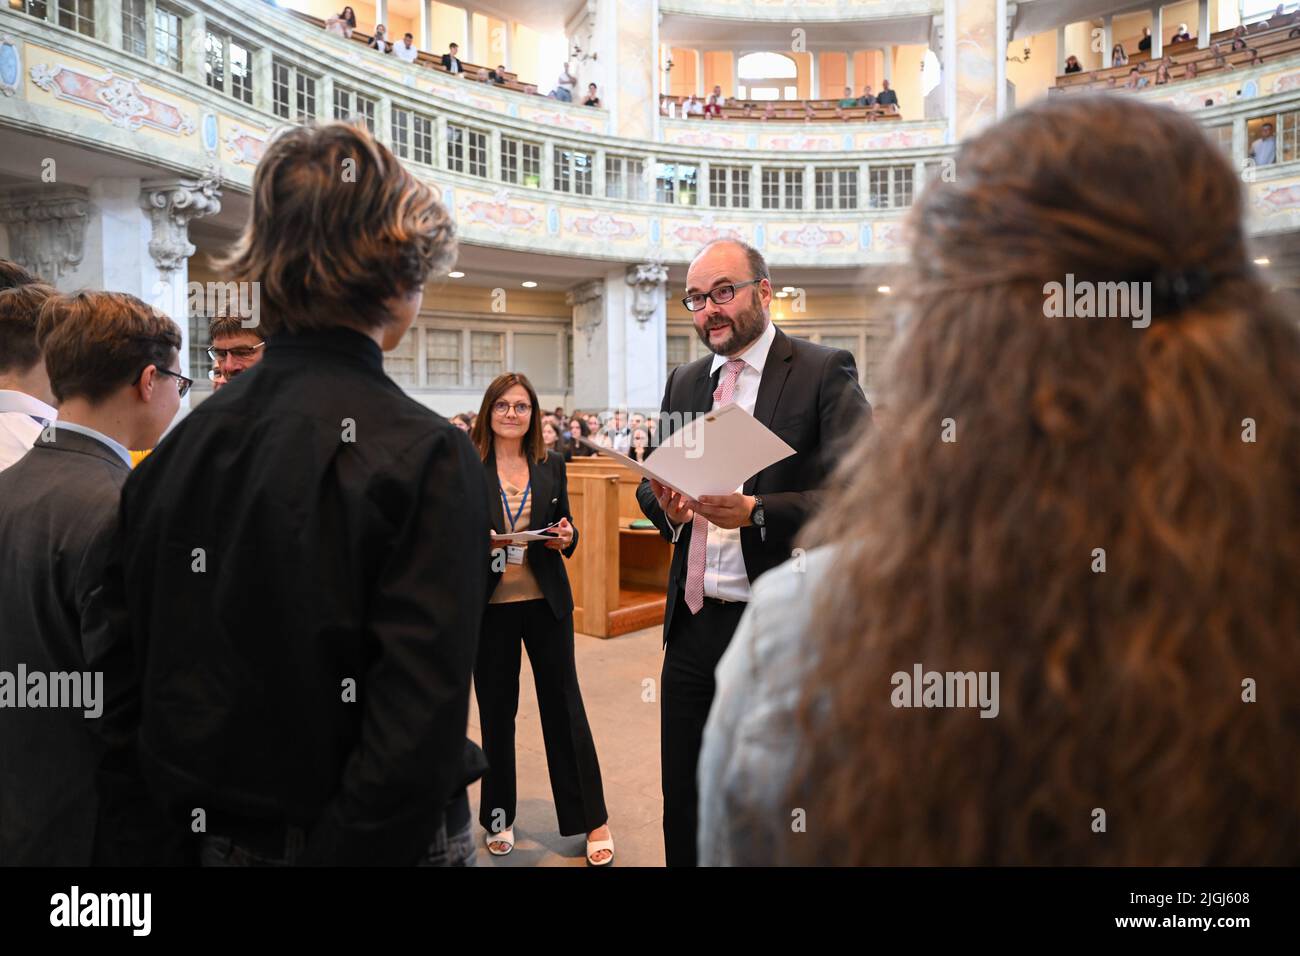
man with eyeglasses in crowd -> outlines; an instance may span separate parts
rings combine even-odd
[[[0,475],[0,537],[6,558],[0,601],[0,670],[24,664],[28,674],[73,674],[82,692],[80,706],[7,708],[0,722],[0,862],[10,865],[90,866],[100,807],[95,777],[104,748],[95,732],[104,708],[102,675],[93,683],[112,640],[101,601],[103,573],[118,512],[120,490],[131,470],[130,448],[152,448],[173,419],[192,381],[179,373],[180,330],[173,321],[133,296],[105,291],[48,296],[42,308],[35,335],[60,414],[43,428],[30,452]]]
[[[245,327],[241,318],[234,315],[223,315],[212,318],[209,325],[210,345],[206,351],[213,361],[213,371],[209,376],[215,391],[237,376],[260,362],[265,350],[265,342],[257,326]]]
[[[674,369],[668,376],[657,437],[662,442],[693,417],[736,403],[789,444],[795,454],[759,472],[730,494],[689,499],[656,482],[643,479],[636,494],[642,511],[675,546],[669,574],[664,629],[666,650],[661,681],[661,753],[666,865],[697,865],[697,767],[703,731],[713,701],[715,668],[730,642],[749,599],[751,582],[791,557],[795,537],[814,506],[834,463],[839,443],[849,443],[870,423],[871,411],[860,386],[853,354],[787,336],[769,320],[772,285],[765,259],[756,249],[736,240],[718,240],[706,245],[689,266],[684,304],[692,314],[696,333],[712,354]]]

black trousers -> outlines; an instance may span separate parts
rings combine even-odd
[[[482,734],[482,746],[490,766],[482,781],[479,821],[485,829],[496,833],[514,824],[517,801],[515,750],[515,721],[518,706],[521,645],[526,648],[534,676],[550,781],[561,835],[587,834],[608,821],[596,751],[581,696],[575,665],[572,614],[557,622],[546,600],[489,604],[484,616],[475,673],[475,684]]]
[[[733,635],[747,605],[743,602],[723,603],[706,598],[699,613],[693,615],[686,606],[684,593],[680,591],[669,634],[661,679],[661,775],[664,800],[663,822],[666,866],[697,866],[698,791],[697,769],[703,733],[715,692],[714,672]]]

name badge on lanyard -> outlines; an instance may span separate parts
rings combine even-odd
[[[531,488],[530,480],[521,499],[519,509],[512,515],[507,497],[503,489],[499,489],[501,493],[505,517],[509,518],[511,532],[515,532],[515,527],[527,503]],[[506,553],[507,557],[507,563],[513,565],[523,565],[526,549],[524,545],[516,544],[507,545]]]

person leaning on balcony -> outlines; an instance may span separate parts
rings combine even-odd
[[[489,73],[489,78],[492,83],[499,85],[504,85],[509,82],[506,69],[504,64],[499,64],[497,68]]]
[[[858,105],[857,100],[853,95],[851,86],[845,86],[843,96],[839,102],[839,106],[843,108],[852,108]]]
[[[865,84],[863,88],[863,92],[856,102],[857,106],[871,107],[877,105],[877,99],[873,92],[871,84]]]
[[[896,92],[891,87],[890,80],[882,80],[882,89],[876,100],[878,106],[893,106],[897,112],[898,104],[898,100]]]
[[[583,103],[584,106],[593,107],[601,107],[601,101],[597,91],[597,85],[594,83],[589,83],[587,96]]]
[[[1128,78],[1125,84],[1125,88],[1132,89],[1137,89],[1144,88],[1150,85],[1150,81],[1145,77],[1141,75],[1141,71],[1138,66],[1134,66],[1130,69]]]
[[[551,94],[552,97],[563,102],[572,102],[577,83],[577,79],[572,75],[569,63],[565,62],[563,66],[555,87]]]
[[[341,36],[346,39],[350,39],[356,26],[356,16],[351,6],[345,6],[339,14],[327,18],[325,25],[326,30]]]
[[[463,68],[458,56],[458,44],[453,42],[449,46],[448,52],[442,55],[441,62],[443,69],[450,73],[455,74],[463,72]]]
[[[1067,57],[1064,72],[1067,74],[1078,73],[1082,72],[1082,68],[1076,56],[1071,55]]]
[[[375,26],[375,32],[368,44],[369,47],[376,50],[381,53],[388,53],[392,52],[392,44],[387,40],[386,27],[382,24]]]
[[[419,52],[418,48],[413,41],[413,34],[406,32],[401,42],[395,45],[393,52],[395,56],[407,63],[413,63],[417,60]]]
[[[1114,45],[1112,52],[1112,66],[1115,67],[1127,65],[1129,61],[1128,55],[1126,53],[1122,44],[1118,43]]]

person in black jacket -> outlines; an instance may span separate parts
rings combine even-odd
[[[573,599],[563,560],[574,553],[579,535],[571,520],[563,455],[544,448],[537,394],[525,375],[505,372],[487,387],[472,435],[482,461],[492,526],[500,534],[554,527],[552,539],[516,545],[493,538],[492,586],[474,672],[483,742],[490,769],[483,779],[479,817],[490,853],[503,856],[513,849],[517,794],[515,770],[514,723],[518,705],[521,644],[526,647],[534,677],[552,791],[561,835],[587,834],[586,857],[591,866],[612,864],[613,850],[596,751],[582,701],[574,658]]]
[[[466,744],[470,680],[487,581],[488,527],[479,458],[465,433],[408,396],[384,372],[381,352],[395,348],[419,311],[425,280],[454,262],[454,226],[432,193],[361,127],[335,123],[290,129],[272,143],[255,172],[250,221],[224,268],[232,281],[260,281],[260,327],[268,333],[265,358],[192,411],[127,480],[122,495],[119,538],[105,578],[105,604],[123,632],[123,653],[105,665],[107,713],[115,757],[103,775],[114,809],[126,812],[141,781],[170,821],[201,834],[199,857],[204,864],[381,864],[473,861],[473,841],[465,790],[484,763]],[[130,863],[143,843],[126,814],[100,857]]]

